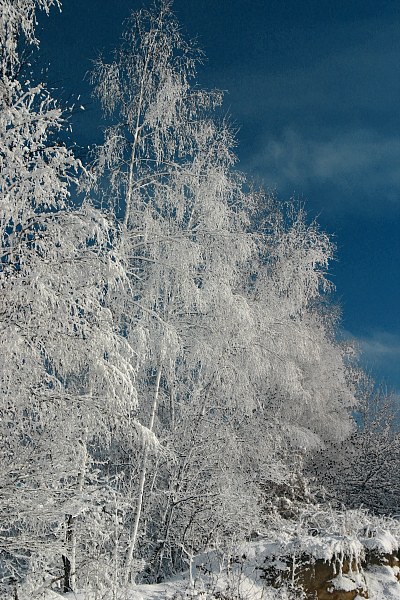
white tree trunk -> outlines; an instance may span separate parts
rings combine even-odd
[[[135,517],[130,544],[128,550],[126,560],[125,583],[130,583],[133,556],[136,545],[141,514],[142,510],[144,489],[146,478],[148,451],[149,453],[149,447],[147,442],[145,442],[139,486]],[[162,370],[162,366],[159,366],[156,379],[151,416],[148,429],[152,432],[153,431],[154,423],[158,402],[160,383]]]
[[[77,542],[76,527],[76,516],[71,514],[66,516],[66,540],[68,548],[68,556],[63,556],[64,568],[64,591],[76,591],[76,573],[77,569],[76,564]],[[82,451],[81,468],[78,476],[77,485],[77,492],[78,496],[82,495],[84,484],[87,465],[87,457],[86,434],[84,440],[79,442],[82,446]]]
[[[71,586],[73,591],[77,590],[76,589],[76,562],[77,540],[75,521],[75,518],[72,525],[71,538],[71,559],[70,557],[71,565]],[[86,434],[85,439],[81,442],[82,446],[82,457],[81,470],[78,477],[78,493],[81,497],[83,490],[84,484],[87,465],[87,455]]]

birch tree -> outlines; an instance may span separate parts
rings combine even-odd
[[[220,102],[220,94],[204,92],[192,87],[189,82],[200,54],[182,39],[178,25],[172,15],[169,2],[163,2],[157,11],[143,11],[133,14],[123,48],[116,52],[115,59],[109,66],[98,60],[95,68],[96,94],[100,96],[106,112],[116,114],[119,124],[106,129],[106,142],[99,152],[94,168],[100,174],[109,171],[113,197],[119,198],[130,256],[133,295],[132,311],[137,323],[135,335],[141,333],[146,339],[147,350],[143,357],[139,382],[145,399],[153,387],[153,398],[145,401],[144,412],[150,408],[147,422],[151,431],[154,427],[158,410],[161,386],[176,390],[176,364],[183,360],[188,347],[201,327],[208,327],[200,322],[208,308],[201,308],[202,298],[216,294],[218,276],[234,279],[238,264],[248,260],[251,245],[241,230],[239,211],[229,204],[242,198],[238,184],[228,170],[234,161],[230,148],[232,136],[225,124],[218,125],[209,117],[209,111]],[[130,544],[127,555],[127,578],[136,544],[146,476],[147,452],[145,448]],[[170,401],[171,421],[173,416],[178,399]]]
[[[132,513],[126,524],[130,531],[126,557],[126,581],[130,579],[134,553],[146,555],[153,536],[161,540],[152,559],[159,576],[167,549],[179,545],[191,522],[195,548],[211,534],[213,518],[208,533],[201,536],[192,519],[208,496],[206,489],[222,490],[227,463],[216,461],[207,478],[199,468],[200,456],[214,456],[214,450],[200,440],[213,430],[224,453],[223,439],[232,438],[231,449],[236,448],[232,478],[249,483],[240,468],[244,450],[240,443],[241,427],[229,431],[226,420],[269,419],[278,410],[282,443],[287,444],[297,436],[295,447],[318,447],[333,430],[338,437],[348,434],[351,424],[348,413],[354,399],[347,386],[343,353],[335,343],[316,306],[329,286],[324,272],[333,253],[330,241],[314,226],[308,226],[302,213],[294,216],[289,226],[282,226],[283,212],[273,203],[260,209],[274,224],[268,232],[251,230],[259,196],[244,192],[244,180],[234,169],[234,137],[225,121],[217,116],[222,94],[202,91],[195,84],[195,68],[202,56],[193,45],[183,40],[169,2],[162,2],[153,9],[134,13],[112,62],[96,61],[93,76],[95,91],[110,123],[91,169],[93,187],[107,204],[114,202],[122,227],[125,252],[129,256],[131,285],[130,333],[128,337],[139,350],[138,381],[141,420],[167,444],[172,461],[150,455],[147,446],[143,446],[136,493]],[[315,374],[323,367],[329,375],[329,364],[334,364],[335,374],[321,390],[322,377]],[[161,490],[167,500],[160,506],[156,491]],[[257,443],[245,453],[260,452]],[[152,532],[145,526],[153,514]],[[209,514],[218,510],[215,504],[209,504]],[[155,513],[164,515],[154,524]],[[108,190],[102,185],[107,176]]]
[[[304,210],[296,211],[290,205],[286,216],[284,211],[267,234],[266,242],[262,241],[260,265],[252,287],[259,339],[253,343],[263,353],[270,372],[263,375],[276,399],[267,408],[274,413],[279,412],[287,423],[299,427],[299,433],[309,431],[311,445],[315,444],[317,435],[323,445],[324,439],[342,439],[352,432],[351,411],[357,401],[347,377],[347,365],[352,349],[335,341],[335,309],[329,303],[329,291],[333,288],[326,274],[335,249],[327,235],[320,231],[316,223],[308,224]]]
[[[0,232],[2,247],[0,270],[0,349],[1,552],[6,566],[5,594],[9,594],[11,577],[21,584],[20,598],[39,596],[51,580],[63,579],[64,592],[84,585],[97,593],[134,580],[136,559],[145,558],[149,577],[160,578],[183,566],[183,557],[243,536],[263,523],[271,498],[265,498],[265,489],[286,489],[297,476],[292,466],[298,453],[319,449],[333,438],[340,440],[350,432],[354,396],[347,382],[345,350],[334,341],[334,320],[325,317],[321,307],[329,287],[327,269],[334,250],[328,238],[298,210],[288,219],[284,209],[261,194],[248,193],[245,178],[235,169],[234,136],[226,120],[220,117],[221,93],[199,90],[194,75],[203,55],[183,37],[168,0],[132,15],[121,45],[110,64],[97,59],[92,79],[108,120],[104,145],[98,148],[92,164],[85,169],[57,138],[64,125],[62,112],[44,86],[18,81],[20,36],[35,44],[35,10],[58,4],[50,0],[2,0],[0,21],[2,85],[0,92]],[[108,212],[96,211],[89,199],[73,207],[69,195],[79,172],[90,196],[108,206]],[[259,221],[261,214],[269,226],[263,228]]]
[[[132,412],[136,405],[135,379],[135,357],[127,341],[122,335],[118,315],[112,313],[107,306],[110,297],[115,294],[123,297],[125,276],[123,260],[118,253],[118,234],[110,218],[94,210],[88,203],[74,210],[69,199],[71,185],[75,182],[80,165],[73,155],[57,138],[64,125],[62,112],[42,84],[34,85],[19,82],[18,36],[24,34],[28,42],[36,42],[34,35],[35,8],[48,10],[54,1],[2,2],[0,17],[2,85],[0,91],[0,218],[1,258],[0,278],[1,294],[0,321],[1,370],[0,439],[2,485],[0,494],[1,528],[0,535],[5,592],[8,596],[11,579],[23,584],[22,594],[34,597],[45,572],[58,579],[63,555],[65,570],[64,588],[73,587],[77,568],[77,542],[74,523],[77,515],[82,514],[87,503],[84,487],[90,479],[94,490],[95,473],[89,476],[94,459],[90,455],[91,443],[107,444],[119,421],[127,420],[135,427]]]
[[[18,45],[22,37],[24,42],[38,46],[39,42],[35,34],[36,14],[38,10],[42,10],[48,14],[52,6],[56,6],[60,8],[61,4],[58,0],[1,0],[0,7],[0,35],[1,43],[0,50],[1,70],[3,77],[9,78],[14,76],[20,67],[20,55]]]

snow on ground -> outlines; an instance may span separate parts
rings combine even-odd
[[[369,593],[370,600],[400,600],[400,584],[396,577],[393,569],[386,566],[371,566],[365,573],[365,577]]]
[[[194,589],[190,589],[188,577],[157,584],[144,584],[133,587],[126,591],[120,591],[116,597],[110,594],[107,600],[210,600],[214,598],[213,592],[225,592],[231,588],[232,599],[251,600],[289,600],[284,589],[263,588],[262,583],[254,579],[258,578],[241,573],[239,577],[227,577],[221,574],[215,577],[214,585],[210,585],[210,579],[206,580],[206,586],[201,580],[197,580]],[[392,568],[384,566],[371,566],[364,574],[370,600],[400,600],[400,584],[396,578],[395,572]],[[65,600],[94,600],[103,599],[104,595],[96,596],[82,592],[74,594],[68,594],[64,596]],[[60,600],[60,594],[50,593],[46,596],[46,600]],[[210,588],[207,594],[205,587]],[[340,585],[334,587],[347,588]],[[356,600],[364,600],[357,596]],[[339,583],[343,584],[342,577]]]
[[[121,592],[115,598],[113,595],[107,596],[107,600],[213,600],[216,598],[212,593],[198,590],[189,591],[176,583],[171,583],[139,585],[127,592]],[[273,600],[289,600],[289,598],[284,590],[276,590],[272,588],[264,589],[255,589],[253,585],[248,587],[241,587],[239,596],[237,590],[232,591],[232,600]],[[103,600],[104,596],[91,596],[83,593],[79,593],[63,595],[64,600],[97,600],[100,598]],[[46,597],[46,600],[60,600],[61,596],[55,593]],[[391,596],[388,600],[392,600]]]
[[[281,532],[276,537],[272,536],[236,545],[226,554],[211,551],[195,556],[192,561],[190,570],[164,583],[150,585],[146,584],[133,586],[125,590],[121,589],[117,594],[92,594],[83,592],[62,596],[68,600],[213,600],[218,596],[238,600],[289,600],[284,588],[276,589],[264,587],[265,583],[260,577],[264,572],[259,568],[267,560],[272,561],[275,568],[285,570],[288,566],[278,558],[288,556],[300,551],[299,543],[291,536],[286,536]],[[303,536],[301,540],[301,552],[306,549],[308,553],[316,558],[330,562],[346,555],[358,561],[363,554],[363,548],[389,554],[397,550],[398,542],[387,530],[376,528],[370,531],[364,531],[361,536],[347,535]],[[364,576],[370,600],[400,600],[400,584],[396,577],[396,569],[388,566],[371,566],[363,572],[344,575],[339,571],[332,581],[332,590],[337,589],[348,590],[363,586]],[[60,600],[60,595],[55,593],[47,595],[45,600]]]

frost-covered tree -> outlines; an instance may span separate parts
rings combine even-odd
[[[335,321],[335,311],[329,306],[330,313],[324,315],[324,304],[327,294],[332,286],[327,278],[328,265],[333,256],[334,248],[328,236],[320,230],[315,223],[308,224],[304,210],[293,211],[293,206],[289,206],[288,216],[283,212],[266,233],[266,239],[262,241],[260,265],[252,287],[254,310],[257,316],[257,328],[258,341],[254,340],[254,345],[264,357],[260,360],[268,365],[263,377],[272,393],[265,396],[269,411],[275,415],[280,414],[282,421],[292,428],[291,436],[294,443],[297,437],[299,445],[307,448],[323,443],[325,439],[342,439],[352,431],[352,421],[350,412],[356,400],[347,378],[347,349],[335,341],[334,335]]]
[[[245,198],[240,186],[240,178],[230,171],[234,158],[231,152],[232,136],[226,124],[217,122],[210,111],[220,102],[220,94],[204,92],[194,87],[190,79],[198,53],[183,40],[168,3],[163,2],[157,11],[134,14],[122,49],[118,51],[112,64],[97,63],[95,71],[96,90],[106,110],[115,114],[118,124],[106,130],[106,142],[99,152],[94,169],[102,175],[109,171],[113,197],[119,198],[131,261],[132,291],[132,315],[137,324],[133,334],[144,340],[138,380],[143,398],[154,397],[145,401],[141,410],[149,413],[145,421],[162,435],[181,422],[181,415],[191,414],[203,419],[206,411],[202,403],[213,403],[225,376],[228,384],[229,357],[224,354],[232,339],[230,333],[245,316],[246,302],[241,293],[241,272],[250,258],[254,245],[246,229],[247,221],[243,208]],[[131,541],[127,558],[128,570],[137,541],[139,521],[142,510],[148,457],[145,449]],[[225,405],[240,406],[241,402],[225,393]],[[187,402],[196,404],[196,409],[190,413],[184,408]],[[212,395],[207,392],[211,384],[214,388]],[[230,324],[225,317],[230,310]]]
[[[323,445],[324,438],[345,436],[351,427],[348,412],[354,399],[347,386],[342,349],[336,344],[317,306],[329,286],[324,272],[333,253],[329,239],[314,225],[308,226],[303,213],[295,214],[288,226],[277,202],[261,207],[270,222],[269,230],[251,230],[258,195],[244,192],[243,178],[234,170],[233,137],[227,123],[216,114],[222,95],[199,90],[195,81],[195,68],[201,56],[194,46],[184,41],[169,2],[161,2],[152,10],[133,13],[121,47],[110,64],[98,59],[94,71],[95,95],[99,97],[111,125],[105,130],[105,143],[98,151],[91,170],[92,182],[107,204],[114,203],[122,225],[124,249],[129,258],[132,293],[128,336],[138,353],[139,415],[161,442],[162,452],[151,457],[147,445],[142,450],[139,470],[131,459],[130,469],[139,482],[137,489],[131,486],[132,510],[125,520],[131,538],[127,541],[126,576],[129,580],[134,553],[148,558],[159,576],[167,554],[171,565],[189,533],[193,551],[222,532],[216,498],[222,494],[229,499],[227,478],[239,482],[238,495],[252,488],[256,505],[259,487],[248,484],[251,454],[265,457],[256,468],[266,476],[256,484],[278,476],[271,457],[279,456],[272,436],[242,444],[250,430],[273,419],[279,422],[277,437],[294,451]],[[227,518],[236,503],[232,500],[224,505],[225,521],[231,523],[225,532],[240,528],[240,519]],[[212,457],[227,452],[230,459],[213,461]],[[208,505],[205,531],[201,507]]]
[[[97,481],[95,465],[97,446],[109,444],[112,433],[123,421],[137,427],[132,412],[136,405],[135,378],[135,356],[122,332],[117,312],[112,313],[107,305],[116,294],[122,303],[126,278],[122,258],[118,251],[118,234],[111,219],[95,210],[87,203],[74,210],[69,200],[70,185],[74,183],[80,166],[71,152],[58,139],[58,133],[64,125],[61,111],[42,84],[34,86],[29,82],[19,81],[18,37],[24,34],[28,42],[34,42],[35,9],[39,7],[47,10],[54,2],[22,2],[1,3],[0,23],[2,80],[0,90],[0,232],[1,246],[0,285],[1,289],[0,312],[1,332],[0,419],[1,487],[0,495],[2,579],[6,595],[11,580],[25,584],[23,593],[32,598],[45,577],[58,579],[63,556],[65,588],[72,587],[78,566],[76,519],[87,509],[89,493],[100,502],[99,495],[105,484]]]
[[[94,92],[101,102],[109,124],[91,165],[84,168],[57,138],[64,125],[62,113],[44,86],[20,80],[19,49],[24,39],[35,44],[35,11],[57,4],[56,0],[0,0],[1,69],[0,106],[0,234],[2,246],[0,269],[0,394],[0,539],[7,596],[11,578],[22,584],[20,598],[35,598],[50,581],[62,580],[64,592],[82,585],[101,593],[133,581],[136,570],[146,562],[143,574],[154,580],[183,567],[186,558],[211,546],[222,548],[263,525],[268,514],[295,515],[298,505],[311,501],[302,466],[312,454],[341,441],[352,432],[354,396],[347,372],[346,349],[335,341],[335,323],[327,297],[330,287],[327,271],[334,249],[328,237],[298,209],[287,209],[268,197],[249,191],[244,177],[235,170],[234,137],[227,121],[219,116],[222,94],[198,89],[195,76],[202,54],[183,37],[168,0],[132,14],[121,45],[110,64],[98,58],[93,71]],[[79,172],[88,192],[86,202],[72,204],[69,195]],[[90,196],[109,208],[107,213],[93,209]]]
[[[26,42],[30,44],[38,45],[38,41],[35,35],[36,16],[37,10],[43,10],[48,14],[51,7],[56,6],[60,7],[61,3],[57,0],[1,0],[0,5],[0,52],[1,70],[2,76],[8,78],[14,76],[20,69],[20,47]]]
[[[331,502],[351,508],[364,507],[373,513],[391,515],[399,513],[399,483],[397,475],[399,466],[400,454],[399,412],[398,399],[395,394],[389,393],[383,388],[379,388],[368,376],[360,374],[357,393],[359,399],[355,416],[356,426],[351,436],[343,440],[328,444],[323,452],[313,457],[308,466],[310,472],[315,478],[315,487],[319,494]]]

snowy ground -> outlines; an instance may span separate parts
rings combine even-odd
[[[288,571],[287,562],[276,557],[284,557],[304,554],[329,563],[343,564],[343,556],[352,557],[358,567],[352,574],[342,575],[340,569],[332,580],[332,588],[348,591],[365,586],[368,590],[370,600],[400,600],[400,584],[396,577],[400,571],[400,567],[378,566],[371,566],[366,570],[361,570],[361,560],[364,555],[364,549],[375,551],[380,555],[395,553],[398,549],[398,530],[395,537],[386,529],[376,527],[368,530],[361,528],[356,536],[349,530],[347,534],[338,536],[335,532],[315,537],[311,535],[302,535],[301,542],[292,535],[277,530],[275,538],[271,532],[268,536],[233,546],[223,554],[213,550],[192,558],[190,570],[165,583],[150,585],[136,585],[113,594],[108,592],[93,594],[83,592],[62,596],[70,600],[213,600],[218,597],[233,600],[289,600],[284,588],[276,589],[265,586],[265,581],[259,577],[265,573],[265,565],[269,564],[279,571]],[[54,593],[47,595],[45,600],[59,600],[61,595]],[[362,600],[358,595],[356,600]]]
[[[197,581],[194,591],[189,591],[189,580],[182,578],[173,581],[151,585],[139,585],[127,591],[121,591],[116,598],[110,595],[109,600],[187,600],[191,599],[202,600],[209,600],[213,598],[212,594],[201,590],[201,582]],[[364,573],[369,593],[369,600],[400,600],[400,585],[392,568],[382,566],[378,567],[372,567]],[[275,590],[271,588],[266,589],[258,582],[254,578],[243,575],[232,590],[232,600],[280,600],[285,600],[287,597],[284,590]],[[63,597],[69,600],[103,600],[103,596],[93,596],[82,592],[75,594],[69,594]],[[214,591],[226,589],[232,582],[222,576],[215,579]],[[52,593],[47,595],[46,600],[60,600],[60,594]]]
[[[365,574],[370,600],[391,600],[400,599],[400,584],[397,579],[393,570],[389,567],[380,566],[382,567],[371,567]]]

